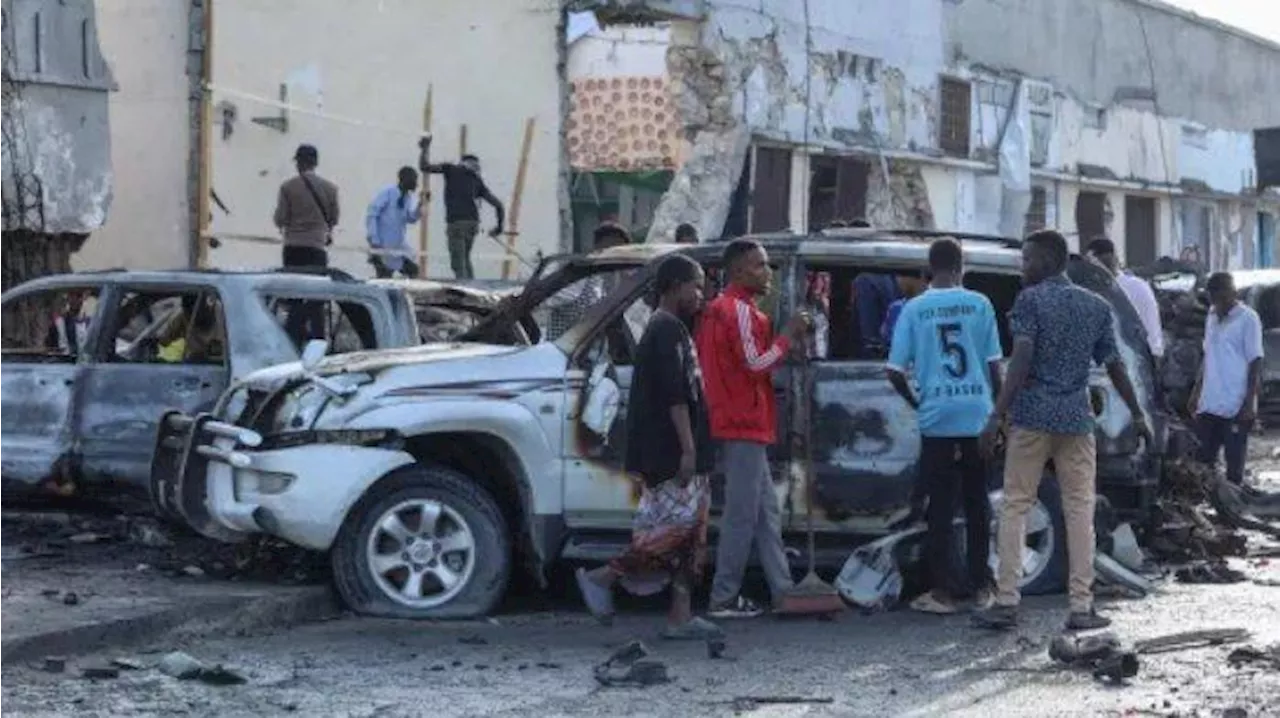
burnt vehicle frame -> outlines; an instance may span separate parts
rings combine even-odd
[[[74,353],[46,347],[11,347],[8,334],[3,357],[3,478],[7,497],[27,495],[33,488],[127,504],[147,500],[152,447],[160,415],[174,409],[193,412],[208,411],[230,383],[256,370],[299,359],[300,341],[289,336],[275,312],[289,312],[289,302],[337,304],[361,318],[348,323],[363,345],[394,348],[418,341],[404,295],[393,289],[360,282],[339,271],[263,272],[106,270],[50,276],[22,284],[3,294],[6,315],[26,302],[48,308],[72,295],[93,300],[85,318],[86,332]],[[195,312],[211,311],[221,357],[202,363],[160,361],[155,355],[159,332],[180,320],[176,298],[195,296]],[[127,346],[116,342],[125,325],[139,319],[143,328]],[[320,314],[330,331],[336,323],[331,305]]]
[[[607,560],[625,544],[637,495],[623,462],[630,361],[643,326],[630,315],[650,297],[657,266],[671,252],[686,252],[717,278],[723,244],[692,245],[628,245],[585,256],[546,257],[521,292],[506,299],[460,340],[470,343],[348,355],[292,372],[281,385],[247,390],[258,397],[232,411],[228,394],[210,416],[175,415],[162,424],[153,475],[161,508],[208,535],[230,541],[265,531],[319,550],[333,550],[370,495],[390,480],[395,491],[408,489],[409,470],[421,481],[481,492],[488,516],[482,529],[510,537],[510,555],[489,559],[526,565],[541,577],[556,560]],[[792,403],[797,367],[789,365],[775,373],[780,440],[770,451],[790,543],[802,529],[806,476],[814,477],[821,564],[838,566],[855,546],[895,533],[910,514],[920,442],[913,415],[887,381],[883,362],[835,357],[809,365],[815,389],[802,404]],[[834,271],[841,284],[861,271],[917,275],[926,264],[929,240],[946,232],[850,230],[809,236],[775,235],[752,237],[766,246],[776,273],[775,295],[765,300],[778,327],[804,302],[800,294],[808,271]],[[1099,423],[1099,488],[1122,516],[1138,518],[1150,510],[1158,483],[1162,442],[1140,446],[1123,403],[1098,367],[1090,389]],[[1074,257],[1069,270],[1074,281],[1104,296],[1113,308],[1121,351],[1154,431],[1163,438],[1165,422],[1157,409],[1151,359],[1136,314],[1108,273]],[[526,322],[547,299],[578,281],[611,273],[610,291],[562,334],[543,342],[535,325],[530,346],[497,348],[513,322]],[[968,285],[988,294],[1004,316],[1020,287],[1020,254],[1016,241],[963,235]],[[1027,593],[1059,590],[1065,577],[1065,546],[1053,479],[1042,482],[1038,521],[1051,529],[1043,565]],[[602,435],[584,425],[582,409],[596,377],[606,376],[620,391],[617,417]],[[444,613],[362,602],[356,610],[412,617],[478,614],[491,608],[507,579],[492,572],[488,592]],[[313,397],[314,410],[281,412],[319,380],[343,380],[350,399]],[[235,498],[235,486],[287,471],[291,482],[249,502]],[[807,470],[795,416],[816,416],[812,474]],[[343,475],[357,485],[337,488],[315,473],[343,461]],[[497,425],[478,430],[475,421],[506,421],[516,405],[526,426]],[[324,500],[325,529],[317,528],[316,500]],[[278,449],[297,431],[313,432],[300,442]],[[351,457],[360,452],[374,459],[362,465]],[[999,462],[991,470],[993,488],[999,484]],[[351,568],[335,558],[335,575]],[[721,496],[717,488],[713,511],[718,515]]]

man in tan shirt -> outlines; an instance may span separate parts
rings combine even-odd
[[[318,151],[313,145],[302,144],[297,148],[294,158],[298,173],[281,184],[273,220],[283,235],[283,267],[322,268],[327,267],[327,246],[332,243],[332,231],[339,219],[338,189],[335,184],[317,175]],[[301,347],[306,340],[324,337],[323,305],[319,302],[307,301],[292,301],[289,306],[285,329],[297,346]]]
[[[332,243],[332,231],[339,218],[338,187],[314,172],[318,165],[318,151],[314,146],[305,144],[298,147],[294,158],[298,173],[281,184],[274,214],[274,223],[283,233],[283,266],[327,267],[327,246]]]

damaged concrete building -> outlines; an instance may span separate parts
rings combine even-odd
[[[835,219],[865,218],[877,225],[907,225],[1016,236],[1045,225],[1060,228],[1076,246],[1100,234],[1110,235],[1132,265],[1166,255],[1195,259],[1212,269],[1273,265],[1280,196],[1258,181],[1260,135],[1280,121],[1280,45],[1153,0],[1000,0],[844,0],[602,0],[575,3],[603,23],[576,42],[608,41],[617,60],[609,70],[623,78],[634,73],[623,60],[646,54],[635,46],[666,40],[666,62],[662,74],[685,146],[674,151],[681,163],[652,219],[651,236],[666,236],[679,221],[697,221],[703,233],[820,229]],[[575,171],[626,172],[622,158],[573,153]],[[580,122],[582,84],[575,83],[569,122]],[[636,38],[636,23],[654,23],[648,35]]]
[[[90,0],[4,0],[3,5],[3,228],[3,289],[31,278],[70,269],[70,256],[84,244],[86,237],[104,224],[112,199],[112,173],[108,119],[108,94],[115,89],[112,73],[99,48],[94,3]]]
[[[592,227],[615,217],[641,239],[669,239],[678,222],[694,222],[703,237],[781,230],[808,232],[840,219],[1012,235],[1043,226],[1059,227],[1075,244],[1107,232],[1133,265],[1167,254],[1194,259],[1211,268],[1275,265],[1279,193],[1280,173],[1261,166],[1280,128],[1280,45],[1152,0],[568,0],[382,0],[369,12],[336,0],[263,4],[248,0],[97,0],[105,53],[117,70],[112,143],[118,208],[80,266],[163,266],[202,262],[217,266],[263,266],[278,262],[278,233],[270,224],[276,186],[293,171],[289,159],[299,142],[321,147],[321,172],[341,186],[342,210],[331,255],[335,265],[368,277],[362,210],[400,165],[413,163],[427,87],[433,87],[434,156],[448,160],[466,148],[481,155],[489,188],[510,204],[522,186],[516,249],[524,255],[589,248]],[[448,274],[439,180],[435,180],[428,267],[433,277]],[[479,275],[499,276],[505,250],[483,236],[475,248]],[[200,131],[202,97],[211,101],[209,126]],[[526,156],[521,134],[531,117],[536,122]],[[331,27],[346,27],[344,43],[327,42]]]

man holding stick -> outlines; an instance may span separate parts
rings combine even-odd
[[[482,199],[493,207],[497,224],[488,234],[495,239],[504,232],[505,210],[502,202],[491,193],[481,178],[479,158],[474,155],[468,154],[462,156],[459,163],[447,163],[431,164],[428,159],[429,150],[432,139],[429,135],[419,140],[420,153],[419,166],[423,173],[443,175],[445,184],[444,194],[446,229],[451,266],[456,278],[469,279],[475,276],[471,256],[475,238],[479,228],[479,215],[478,200]]]

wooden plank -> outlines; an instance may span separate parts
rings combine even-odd
[[[536,117],[529,117],[526,121],[523,139],[517,167],[512,199],[508,207],[506,235],[507,239],[506,244],[507,252],[503,263],[502,278],[505,280],[510,278],[512,267],[512,261],[516,239],[518,235],[518,226],[523,194],[527,172],[528,160],[532,144],[536,121]]]
[[[212,81],[213,41],[213,0],[208,0],[204,5],[202,24],[204,47],[201,60],[201,111],[198,130],[199,146],[199,165],[197,169],[197,216],[195,224],[195,251],[194,262],[196,268],[205,268],[208,263],[208,253],[210,245],[212,185],[211,181],[213,114],[212,91],[209,87]]]
[[[430,204],[429,199],[430,175],[424,172],[421,177],[421,191],[420,195],[421,211],[421,216],[419,220],[419,266],[423,277],[427,276],[429,269],[429,226]],[[423,130],[424,136],[430,135],[433,111],[433,86],[429,83],[423,110]]]

